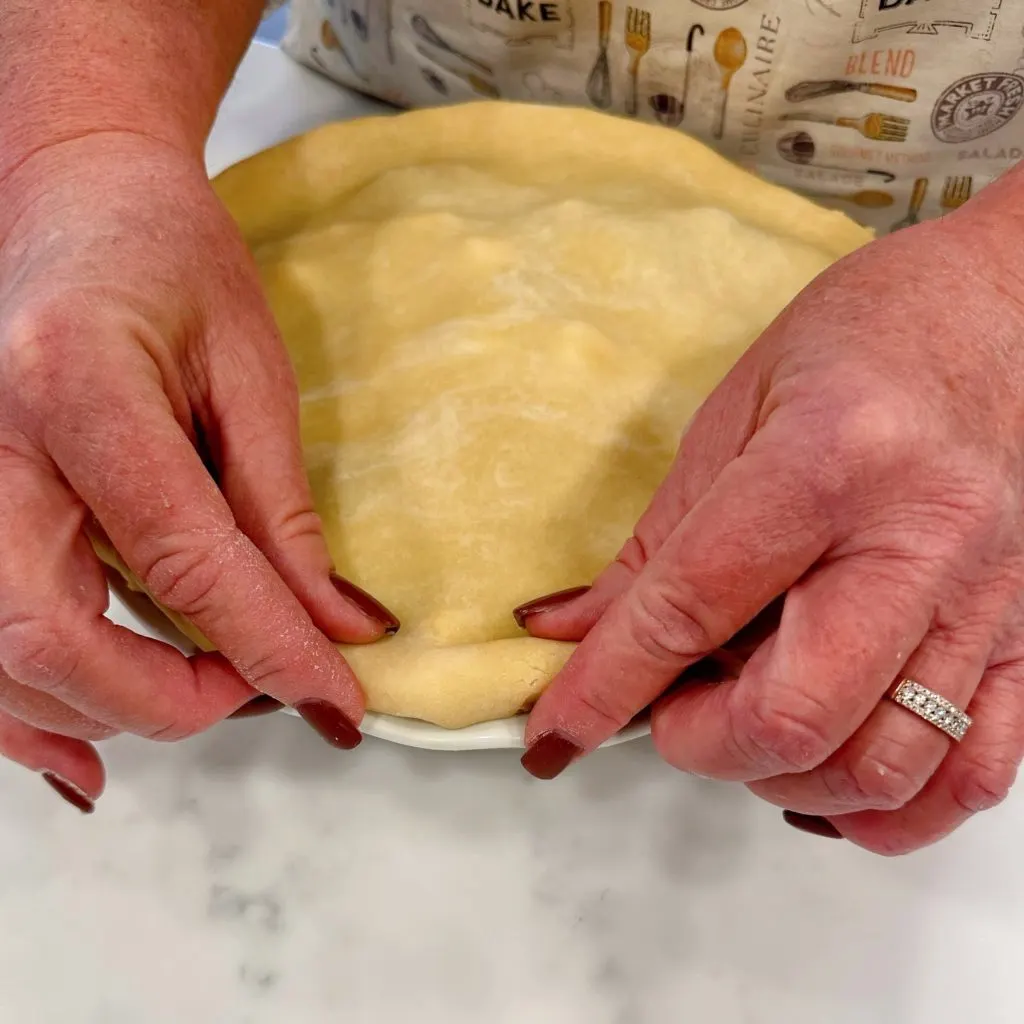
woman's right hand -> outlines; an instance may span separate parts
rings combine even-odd
[[[709,397],[683,436],[676,460],[633,534],[587,594],[559,603],[550,596],[518,610],[534,635],[582,642],[531,713],[524,766],[548,779],[597,747],[649,705],[654,744],[668,763],[697,775],[746,783],[756,795],[788,811],[790,824],[891,856],[933,843],[1006,796],[1024,756],[1024,402],[1024,285],[1013,256],[1019,247],[1024,165],[991,185],[959,212],[866,245],[816,278],[758,338]],[[734,664],[687,679],[686,672],[735,636],[741,643]],[[889,697],[908,678],[939,696],[902,707]],[[975,719],[966,736],[945,716],[944,699]]]
[[[0,183],[0,753],[79,789],[86,807],[103,789],[102,765],[90,742],[124,731],[163,741],[182,738],[212,726],[263,692],[294,707],[331,743],[346,748],[357,744],[364,703],[358,682],[330,640],[368,643],[397,628],[397,621],[373,599],[334,576],[300,458],[297,393],[291,369],[246,248],[195,158],[166,143],[127,133],[104,132],[51,146],[29,156]],[[105,620],[107,589],[104,571],[83,531],[92,516],[154,597],[191,621],[222,653],[187,658],[166,644],[134,634]]]

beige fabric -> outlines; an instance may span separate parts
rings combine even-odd
[[[293,0],[285,51],[344,84],[410,107],[460,102],[482,96],[598,108],[687,131],[769,179],[819,196],[880,232],[947,212],[1021,158],[1024,138],[1024,2],[1020,0],[632,0],[384,0]]]
[[[590,581],[614,555],[663,478],[687,419],[748,344],[800,289],[830,263],[870,238],[865,228],[751,176],[683,135],[587,112],[502,104],[477,104],[329,126],[250,159],[223,174],[215,185],[250,243],[300,381],[305,459],[338,570],[392,607],[404,623],[397,637],[344,651],[366,686],[370,709],[455,727],[513,714],[531,702],[566,659],[572,645],[528,638],[513,624],[512,607],[540,594]]]

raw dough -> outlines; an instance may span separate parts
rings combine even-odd
[[[258,155],[220,175],[215,188],[243,228],[296,368],[303,397],[302,424],[307,466],[338,571],[368,589],[402,618],[400,634],[368,647],[344,647],[375,711],[422,719],[452,728],[514,714],[531,703],[566,659],[573,645],[528,638],[513,623],[511,608],[538,595],[590,581],[616,553],[669,466],[681,432],[703,398],[782,307],[821,270],[871,237],[849,219],[752,177],[682,134],[584,111],[487,103],[330,125]]]

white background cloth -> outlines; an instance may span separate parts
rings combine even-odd
[[[660,763],[646,741],[600,753],[549,785],[526,778],[513,753],[431,754],[369,740],[355,753],[334,752],[296,720],[280,717],[230,723],[190,742],[164,747],[124,738],[104,746],[112,781],[93,818],[80,817],[36,778],[10,764],[0,764],[0,1018],[6,1024],[520,1024],[705,1024],[1018,1024],[1024,1017],[1024,871],[1024,798],[1021,791],[947,841],[912,858],[890,861],[786,828],[778,812],[736,787],[684,777]],[[366,105],[262,46],[248,56],[210,144],[210,162],[215,168],[318,121],[361,112]]]

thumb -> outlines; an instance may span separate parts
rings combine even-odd
[[[537,598],[515,609],[515,617],[534,637],[580,642],[615,600],[628,591],[649,561],[655,557],[681,521],[712,486],[726,465],[739,455],[755,431],[761,398],[757,374],[752,371],[752,361],[744,356],[702,405],[685,431],[669,473],[614,560],[601,573],[590,587]]]
[[[201,424],[216,470],[220,487],[242,531],[255,543],[305,608],[318,628],[334,641],[352,643],[370,642],[397,631],[400,621],[386,607],[355,584],[335,574],[319,517],[316,513],[304,464],[299,429],[299,397],[294,374],[274,324],[258,323],[246,338],[242,319],[235,318],[232,336],[211,340],[208,406]]]
[[[524,766],[539,777],[552,778],[574,758],[597,748],[664,692],[681,673],[733,637],[797,581],[828,547],[832,523],[822,515],[813,483],[813,467],[793,465],[783,444],[751,445],[727,469],[672,533],[629,590],[586,636],[536,704],[527,724]]]

